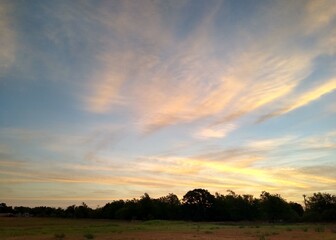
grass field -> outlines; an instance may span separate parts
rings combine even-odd
[[[218,239],[235,240],[233,239],[262,240],[283,240],[287,239],[306,240],[336,240],[336,224],[329,224],[321,225],[313,224],[271,225],[267,224],[245,223],[228,224],[224,223],[200,223],[176,221],[159,221],[131,222],[104,220],[80,219],[37,218],[16,218],[0,217],[0,239],[21,240],[30,239],[43,240],[72,239],[70,240],[89,239],[100,239],[105,240],[109,239],[126,240],[140,240],[144,239],[153,240],[166,240],[171,239],[175,240]]]

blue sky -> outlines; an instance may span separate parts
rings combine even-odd
[[[94,206],[114,199],[139,197],[145,192],[155,198],[172,192],[181,197],[189,190],[201,187],[211,191],[225,193],[228,188],[240,194],[252,194],[257,197],[262,190],[278,193],[289,200],[302,202],[302,195],[321,191],[335,194],[336,184],[336,105],[336,8],[333,0],[274,1],[40,1],[12,1],[0,0],[0,141],[0,199],[10,205],[45,205],[64,206],[84,201]]]

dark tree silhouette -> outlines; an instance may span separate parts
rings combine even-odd
[[[293,202],[288,202],[278,194],[272,194],[265,191],[261,193],[260,198],[255,198],[251,195],[239,195],[229,189],[227,195],[216,193],[214,197],[208,190],[202,189],[195,189],[185,193],[181,203],[177,196],[171,193],[165,196],[155,199],[145,193],[138,199],[112,201],[101,208],[92,209],[83,202],[80,206],[72,205],[64,209],[42,206],[32,208],[20,206],[14,208],[4,203],[0,203],[0,212],[4,216],[26,216],[49,217],[82,218],[104,218],[128,220],[145,220],[156,219],[206,221],[241,221],[266,220],[271,222],[284,221],[336,221],[336,196],[328,193],[315,193],[311,196],[304,195],[305,209],[300,204]]]
[[[74,213],[76,218],[88,218],[91,214],[92,209],[87,206],[88,205],[83,202],[82,205],[78,206],[75,207],[74,211],[75,211]]]
[[[215,194],[215,201],[213,215],[213,220],[226,221],[231,221],[250,220],[248,221],[254,220],[258,218],[258,207],[259,201],[251,195],[238,195],[234,192],[232,190],[228,190],[229,194],[225,196],[218,193]]]
[[[210,216],[211,208],[212,208],[215,201],[215,197],[206,190],[204,189],[195,189],[187,192],[183,197],[182,201],[185,207],[186,213],[187,213],[187,217],[191,217],[193,221],[194,220],[208,220]]]
[[[303,217],[304,211],[304,210],[301,204],[299,204],[294,202],[290,202],[289,205],[293,211],[297,214],[298,217]]]
[[[149,220],[154,218],[153,206],[153,202],[149,195],[146,193],[144,193],[143,197],[142,195],[139,201],[139,214],[138,218],[142,220]]]
[[[314,193],[313,196],[306,198],[305,199],[306,210],[305,219],[311,221],[317,221],[315,220],[324,221],[336,221],[336,196],[328,193],[323,193],[317,192],[319,193]]]
[[[288,203],[278,194],[271,194],[267,192],[263,191],[261,195],[260,204],[263,216],[269,221],[272,222],[287,220],[287,221],[293,219],[291,218],[295,218],[295,216],[293,216],[294,211],[292,211]]]
[[[7,206],[6,203],[0,203],[0,213],[13,213],[13,208],[11,206]]]
[[[181,203],[177,196],[175,194],[171,193],[166,196],[162,197],[161,197],[156,201],[155,208],[156,216],[160,216],[158,217],[162,219],[176,220],[181,218]]]
[[[104,218],[108,218],[113,219],[117,218],[116,213],[119,209],[121,209],[125,206],[125,202],[122,200],[119,200],[108,203],[102,208],[102,215]]]

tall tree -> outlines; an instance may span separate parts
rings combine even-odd
[[[308,220],[315,221],[319,220],[326,221],[336,221],[336,195],[334,195],[327,193],[323,193],[317,192],[319,193],[314,193],[313,196],[312,196],[305,198],[306,211],[305,218]]]
[[[162,219],[169,219],[171,220],[176,219],[180,219],[181,215],[181,203],[177,196],[175,194],[171,193],[166,196],[162,197],[160,197],[156,202],[156,211],[154,211],[160,215]]]
[[[212,208],[214,203],[215,197],[206,190],[204,189],[193,189],[195,190],[189,191],[184,195],[182,200],[183,204],[185,207],[185,213],[186,213],[185,217],[194,220],[202,221],[203,220],[207,220],[210,218],[211,208]]]
[[[289,220],[293,217],[292,215],[294,211],[292,211],[288,203],[278,194],[271,194],[267,192],[263,191],[261,195],[259,196],[261,197],[260,202],[262,212],[265,218],[271,222],[274,222],[284,220]]]

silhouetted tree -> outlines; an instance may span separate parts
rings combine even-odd
[[[161,219],[163,219],[176,220],[181,218],[181,203],[177,196],[171,193],[166,196],[158,198],[155,202],[155,217]]]
[[[115,214],[116,218],[119,219],[128,220],[139,219],[139,204],[137,199],[134,199],[130,200],[126,200],[126,201],[123,207],[117,210]]]
[[[217,192],[215,196],[214,213],[213,218],[214,220],[227,221],[253,220],[258,218],[258,200],[251,195],[239,195],[232,191],[233,190],[228,190],[229,194],[225,196],[218,193]]]
[[[139,201],[139,213],[138,218],[142,220],[146,220],[153,219],[154,217],[153,208],[153,204],[152,200],[148,194],[146,193],[144,193],[143,197],[142,195]]]
[[[290,207],[288,203],[278,194],[273,195],[267,192],[263,191],[261,195],[259,196],[261,197],[260,202],[261,209],[264,216],[268,221],[273,222],[285,220],[290,220],[294,218],[293,213],[294,215],[294,212]]]
[[[117,218],[116,215],[116,213],[117,211],[125,206],[125,202],[122,200],[118,200],[114,201],[110,202],[112,203],[107,203],[102,209],[102,215],[104,218],[108,218],[113,219]]]
[[[0,204],[0,213],[12,213],[15,215],[24,215],[44,217],[90,218],[104,218],[130,220],[136,219],[140,220],[159,219],[182,219],[200,221],[240,221],[267,220],[272,222],[281,221],[298,221],[302,219],[309,221],[336,221],[336,196],[328,193],[315,193],[311,196],[304,195],[305,209],[300,204],[293,202],[288,202],[277,194],[271,194],[265,191],[261,193],[260,198],[255,198],[251,195],[239,195],[229,189],[227,196],[216,192],[215,197],[205,189],[196,189],[187,192],[183,197],[182,204],[176,195],[171,193],[165,196],[155,199],[151,198],[146,192],[139,199],[125,200],[117,200],[107,204],[101,208],[92,209],[83,202],[80,206],[73,205],[69,206],[65,209],[59,208],[41,206],[32,208],[20,206],[14,208],[3,203]]]
[[[33,216],[44,217],[56,217],[57,215],[57,209],[52,207],[40,206],[39,207],[35,207],[31,209],[29,213],[33,215]]]
[[[185,216],[188,220],[189,219],[200,221],[205,220],[209,220],[211,209],[212,208],[215,201],[215,197],[206,190],[204,189],[195,189],[187,192],[183,197],[182,201],[184,206],[185,212]]]
[[[303,217],[304,211],[304,210],[301,204],[296,203],[294,202],[290,202],[289,205],[294,212],[295,210],[295,212],[300,218]]]
[[[74,218],[75,216],[75,208],[76,206],[74,205],[70,205],[72,206],[68,206],[65,211],[65,216],[69,218]]]
[[[0,213],[13,213],[13,208],[11,206],[7,206],[6,203],[0,203]]]
[[[15,208],[14,206],[13,212],[16,214],[20,215],[31,214],[31,208],[22,206],[16,206]]]
[[[87,206],[88,205],[83,202],[82,201],[82,205],[78,206],[75,207],[74,212],[76,218],[88,218],[92,209]]]
[[[306,210],[305,219],[311,221],[336,221],[336,196],[328,193],[323,193],[317,192],[319,193],[314,193],[313,196],[306,198],[305,199]]]
[[[217,213],[213,215],[213,220],[218,221],[226,221],[231,220],[230,211],[229,213],[229,208],[228,204],[226,200],[226,196],[223,195],[217,192],[216,191],[215,196],[213,208],[213,212]]]

